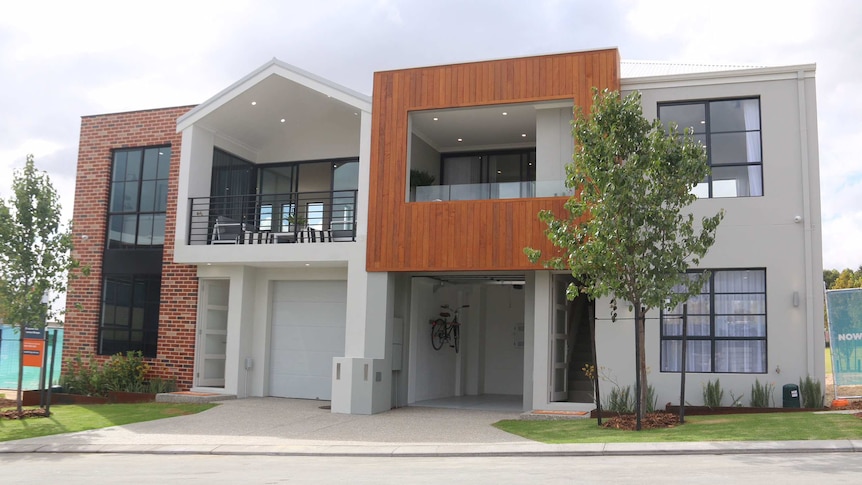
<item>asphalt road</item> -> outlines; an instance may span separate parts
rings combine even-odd
[[[748,484],[858,484],[862,475],[862,453],[835,453],[813,454],[784,453],[777,454],[693,455],[558,457],[455,457],[451,458],[363,457],[326,457],[117,454],[5,454],[0,461],[0,473],[3,483],[115,484],[120,483],[151,484],[275,484],[290,483],[313,484],[487,484],[658,483],[712,484],[719,483]]]

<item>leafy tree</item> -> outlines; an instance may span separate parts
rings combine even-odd
[[[825,283],[827,289],[831,289],[834,283],[837,279],[840,273],[834,269],[828,269],[823,271],[823,279]]]
[[[715,240],[715,233],[724,211],[696,222],[686,208],[697,199],[691,192],[694,186],[705,179],[709,172],[704,149],[688,132],[680,134],[674,125],[664,128],[659,120],[650,122],[643,117],[639,93],[635,92],[622,99],[617,92],[595,92],[591,113],[576,109],[573,132],[576,147],[572,164],[567,165],[567,186],[577,188],[577,194],[564,204],[569,213],[560,219],[549,211],[541,211],[538,218],[547,224],[546,235],[565,255],[544,260],[545,267],[569,270],[582,284],[578,287],[570,285],[566,295],[572,300],[579,291],[595,299],[613,294],[615,308],[616,297],[628,301],[635,314],[637,421],[638,430],[647,407],[647,372],[644,337],[646,312],[654,308],[673,308],[698,292],[708,275],[692,276],[684,274],[691,264],[697,266]],[[526,247],[525,252],[533,263],[541,259],[541,252]]]
[[[70,255],[72,239],[70,229],[61,227],[60,220],[61,208],[57,194],[47,174],[36,169],[33,156],[28,154],[24,169],[15,171],[12,184],[13,194],[9,201],[0,198],[0,282],[0,302],[5,311],[5,320],[21,335],[25,327],[43,327],[48,319],[54,317],[52,305],[66,288],[67,275],[79,265]],[[18,413],[22,412],[23,344],[19,352]]]
[[[832,289],[845,289],[862,287],[862,268],[858,271],[855,272],[847,267],[839,273],[837,277],[829,288]]]

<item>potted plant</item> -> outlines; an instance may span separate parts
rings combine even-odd
[[[427,172],[422,170],[411,169],[410,174],[410,186],[411,200],[416,201],[416,187],[423,186],[428,186],[433,184],[436,177]]]
[[[292,228],[294,232],[298,232],[306,228],[307,224],[307,219],[300,214],[290,214],[287,219],[288,222]]]

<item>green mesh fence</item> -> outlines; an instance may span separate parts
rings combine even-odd
[[[0,389],[17,389],[19,361],[20,336],[11,326],[1,325],[0,330],[2,337],[0,341]],[[54,358],[53,385],[59,384],[63,344],[63,329],[57,329],[57,350]],[[35,367],[24,367],[23,389],[38,389],[39,383],[40,369]],[[51,351],[51,339],[54,329],[49,328],[45,331],[49,338],[45,351],[50,361]],[[46,373],[45,381],[47,384],[48,376]]]

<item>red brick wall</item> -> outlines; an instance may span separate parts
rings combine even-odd
[[[179,390],[190,389],[193,379],[195,328],[197,305],[197,283],[195,266],[173,264],[173,229],[175,225],[181,145],[181,134],[176,133],[176,119],[192,108],[188,106],[82,117],[73,220],[74,247],[73,254],[82,264],[90,268],[90,274],[71,280],[68,287],[64,339],[64,366],[79,353],[86,358],[92,355],[103,361],[107,356],[97,356],[100,310],[103,251],[106,245],[106,228],[112,158],[112,149],[171,144],[171,161],[166,221],[166,239],[164,244],[157,358],[148,359],[152,376],[176,380]]]

